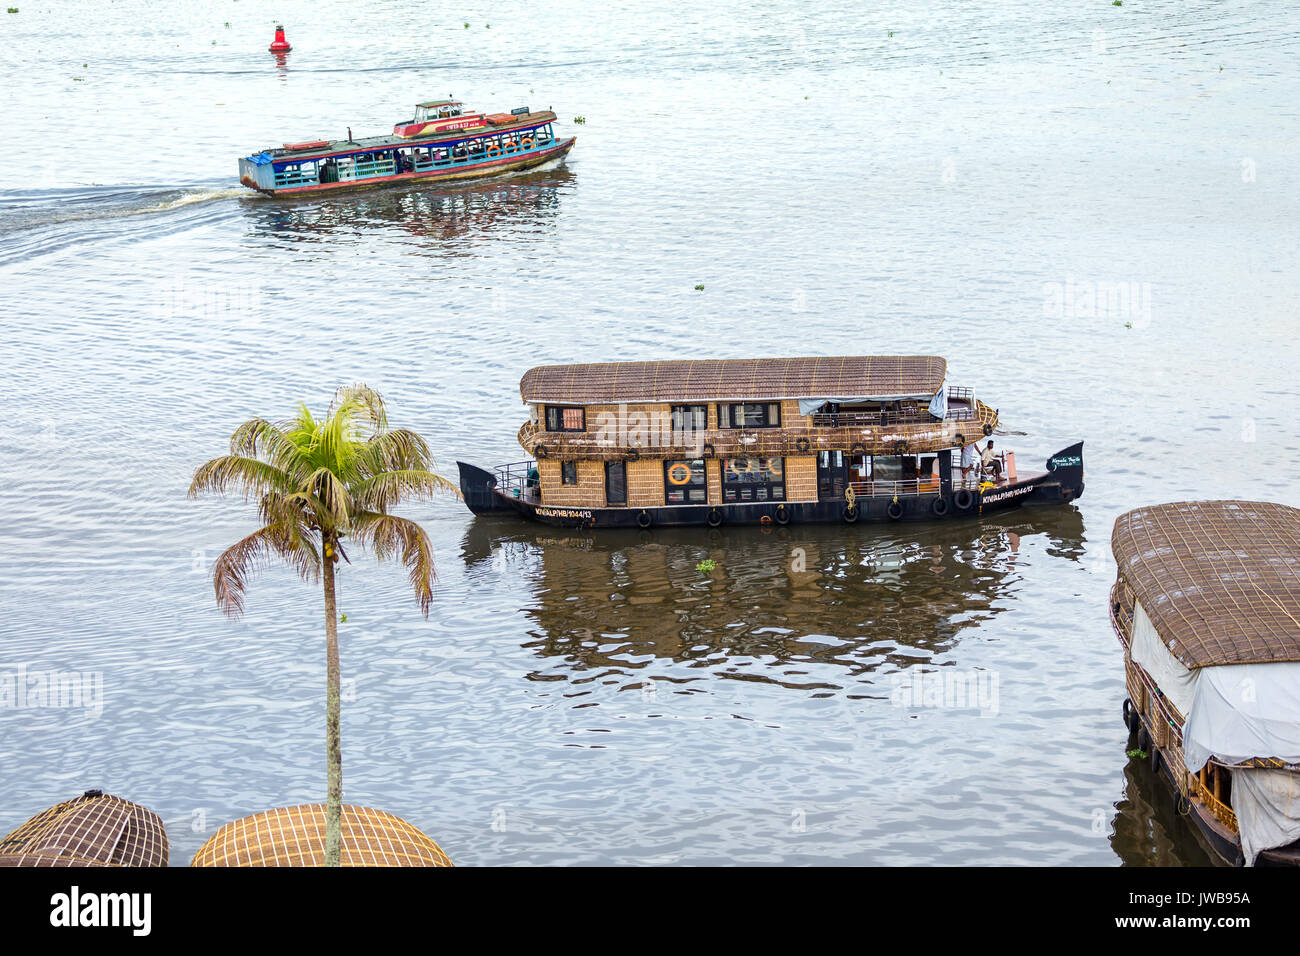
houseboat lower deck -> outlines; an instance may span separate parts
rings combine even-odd
[[[767,483],[768,494],[742,500],[723,494],[720,501],[634,506],[623,504],[600,506],[549,505],[543,498],[537,461],[515,462],[490,471],[458,461],[460,486],[467,505],[475,514],[512,513],[550,525],[613,528],[831,523],[884,522],[970,518],[1027,505],[1064,505],[1078,498],[1084,490],[1081,441],[1051,456],[1042,472],[961,479],[958,469],[941,458],[930,477],[908,480],[847,480],[838,495],[835,481],[818,480],[820,456],[785,459],[780,468],[792,474]],[[627,483],[626,464],[611,470],[616,500],[622,497],[616,485]],[[674,477],[670,467],[664,476],[670,490]],[[718,462],[720,471],[737,460]],[[678,470],[684,480],[689,464]],[[850,457],[838,451],[825,456]]]

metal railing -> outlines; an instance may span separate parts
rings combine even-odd
[[[498,465],[494,470],[496,481],[496,489],[504,495],[525,500],[534,500],[539,498],[538,485],[530,483],[529,475],[537,466],[533,460]]]
[[[872,411],[817,412],[810,416],[813,427],[887,427],[897,425],[935,422],[927,407],[910,406],[902,408],[883,408]],[[949,387],[948,392],[948,409],[944,421],[959,421],[974,420],[977,416],[973,388]]]

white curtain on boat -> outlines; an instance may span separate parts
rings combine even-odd
[[[1300,763],[1300,662],[1227,665],[1189,669],[1183,665],[1163,642],[1139,602],[1135,606],[1130,653],[1184,717],[1183,738],[1184,762],[1188,771],[1198,772],[1212,756],[1233,765],[1257,757],[1277,757],[1289,763]],[[1246,864],[1251,865],[1260,850],[1288,844],[1300,836],[1300,774],[1277,770],[1233,770],[1232,806],[1237,817]]]
[[[1260,850],[1286,845],[1300,838],[1300,774],[1282,770],[1264,769],[1248,769],[1232,771],[1232,790],[1230,801],[1237,818],[1243,852],[1247,865],[1253,865]]]
[[[1186,718],[1191,709],[1199,671],[1188,669],[1174,656],[1162,641],[1149,617],[1139,603],[1135,602],[1130,654],[1134,661],[1142,666],[1182,715]]]
[[[948,410],[947,387],[945,383],[939,390],[932,399],[928,408],[929,414],[936,419],[941,421],[946,418]]]
[[[1189,770],[1198,770],[1212,754],[1225,763],[1237,763],[1256,757],[1277,757],[1289,763],[1300,763],[1300,662],[1229,665],[1199,669],[1195,697],[1184,728],[1184,746],[1185,762]]]

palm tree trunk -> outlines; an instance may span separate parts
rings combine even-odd
[[[327,648],[326,750],[327,760],[326,849],[326,866],[339,866],[341,853],[341,811],[342,789],[340,716],[340,668],[338,642],[334,563],[332,558],[336,545],[327,541],[323,563]]]

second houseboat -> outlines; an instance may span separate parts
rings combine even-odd
[[[997,449],[985,462],[971,453],[977,441],[983,454],[998,423],[998,413],[967,389],[946,385],[946,360],[933,356],[846,356],[819,358],[638,362],[542,366],[526,372],[519,388],[530,415],[517,437],[530,459],[488,469],[458,461],[461,488],[469,508],[476,513],[509,512],[554,525],[616,527],[879,521],[964,518],[1028,504],[1066,504],[1083,494],[1082,441],[1049,457],[1042,471],[1019,471],[1013,453]]]

